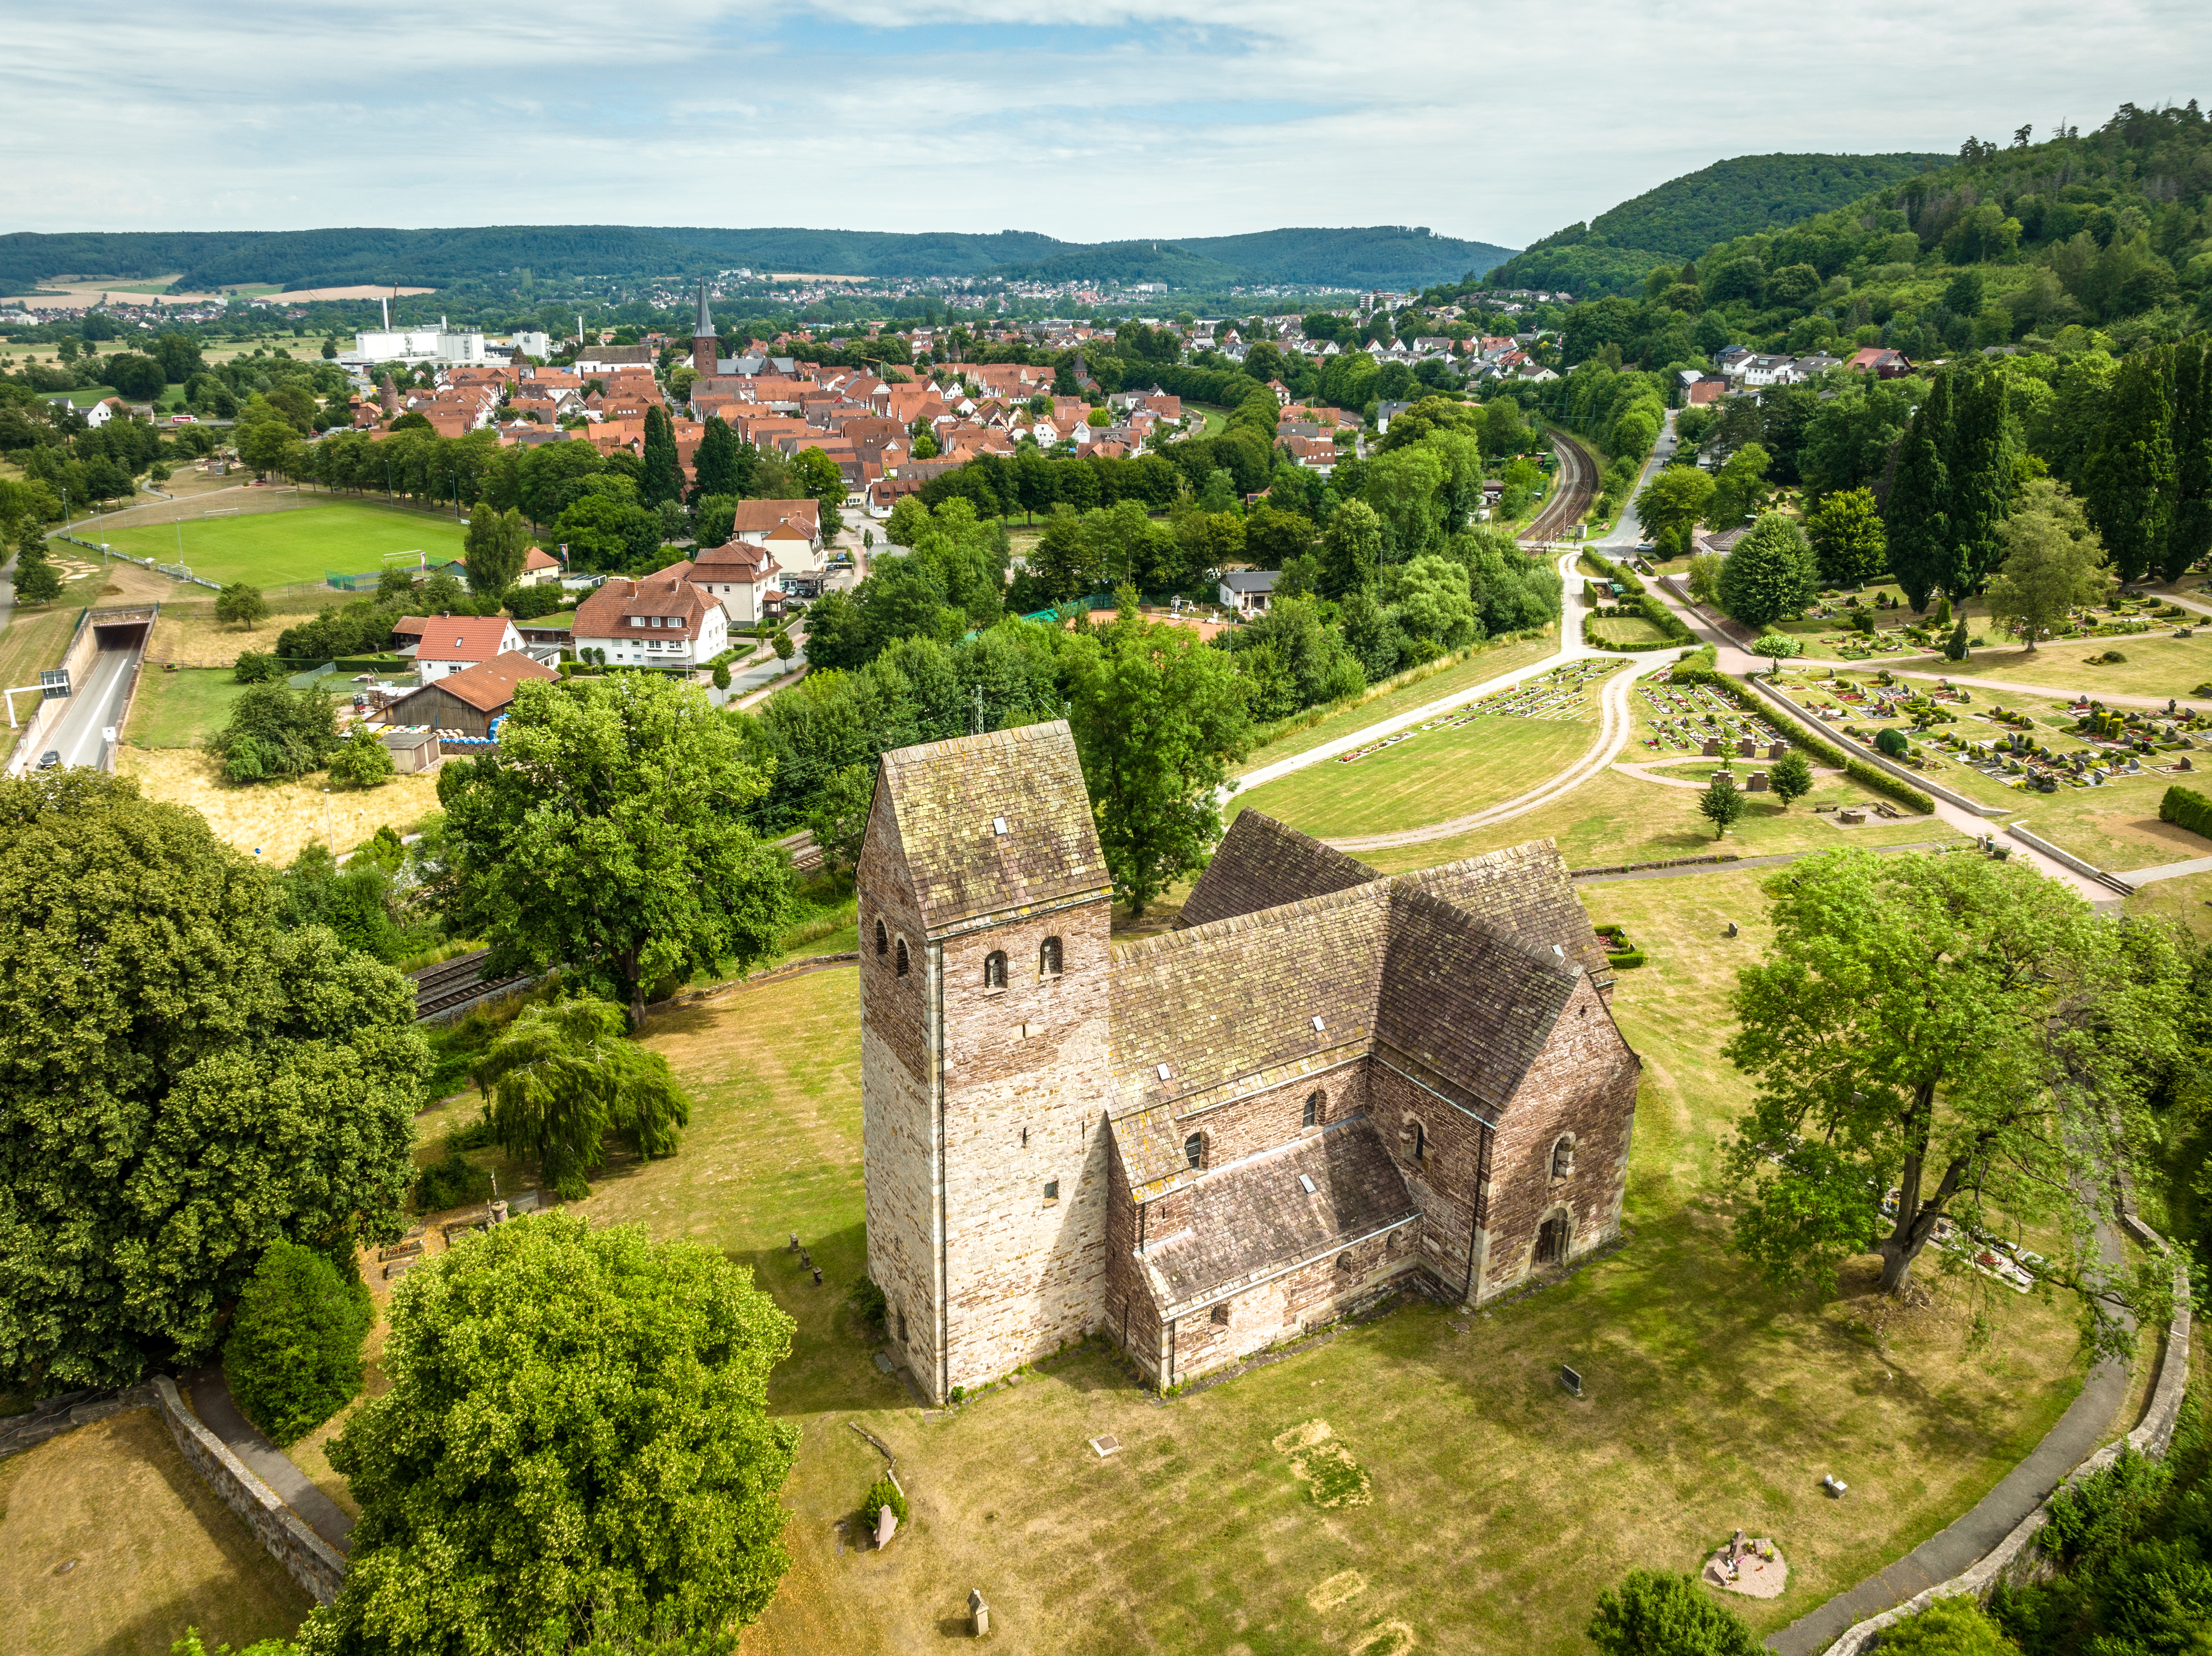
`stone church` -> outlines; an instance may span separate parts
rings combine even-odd
[[[1068,727],[1059,721],[884,754],[858,870],[868,1271],[887,1295],[890,1344],[932,1398],[984,1383],[1083,1335],[1103,1331],[1164,1388],[1263,1349],[1402,1286],[1476,1304],[1613,1238],[1620,1226],[1639,1064],[1611,1018],[1606,955],[1549,840],[1391,877],[1249,810],[1238,816],[1170,933],[1110,947],[1110,885]]]

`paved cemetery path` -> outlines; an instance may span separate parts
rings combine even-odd
[[[297,1465],[243,1416],[231,1393],[221,1366],[210,1365],[185,1376],[185,1386],[193,1413],[215,1435],[323,1539],[342,1554],[349,1552],[354,1520],[303,1473]]]
[[[1814,1656],[1850,1628],[1964,1572],[1983,1558],[2116,1430],[2116,1416],[2128,1401],[2131,1381],[2128,1365],[2106,1362],[2092,1372],[2076,1398],[2043,1440],[1975,1507],[1903,1557],[1768,1637],[1765,1643],[1779,1656]],[[2100,1257],[2107,1266],[2124,1263],[2118,1235],[2110,1226],[2098,1224]]]
[[[1639,762],[1615,763],[1611,767],[1616,772],[1667,786],[1704,791],[1709,784],[1704,779],[1694,780],[1671,777],[1656,773],[1661,767],[1694,762],[1710,759],[1713,755],[1684,755]],[[1817,766],[1812,767],[1816,777],[1833,777],[1844,773],[1838,770]]]

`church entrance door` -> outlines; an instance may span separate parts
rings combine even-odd
[[[1570,1237],[1570,1222],[1565,1216],[1555,1216],[1544,1222],[1540,1229],[1536,1249],[1536,1259],[1539,1264],[1555,1264],[1562,1262],[1566,1256]]]

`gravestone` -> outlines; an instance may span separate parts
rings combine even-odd
[[[880,1508],[875,1538],[876,1546],[879,1550],[885,1548],[896,1532],[898,1522],[896,1513],[888,1504]]]
[[[1753,739],[1748,737],[1743,737],[1739,739],[1738,755],[1748,757],[1756,755],[1757,744]]]
[[[980,1637],[986,1635],[989,1630],[989,1613],[988,1605],[978,1590],[971,1589],[969,1603],[972,1636]]]
[[[1790,745],[1787,740],[1778,738],[1769,744],[1767,757],[1771,760],[1779,759],[1789,752]]]
[[[1721,752],[1721,743],[1717,737],[1708,737],[1704,740],[1702,747],[1703,755],[1706,756],[1718,756]]]
[[[1561,1383],[1571,1395],[1579,1398],[1583,1395],[1582,1378],[1577,1371],[1568,1366],[1562,1365],[1560,1370]]]

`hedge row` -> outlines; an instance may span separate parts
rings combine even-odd
[[[1754,713],[1778,729],[1797,747],[1826,765],[1841,768],[1847,776],[1872,791],[1923,814],[1934,814],[1936,804],[1932,797],[1876,766],[1852,755],[1769,703],[1747,691],[1726,676],[1685,663],[1677,664],[1671,676],[1674,682],[1711,684],[1729,697],[1741,709]]]
[[[1593,549],[1585,549],[1583,555],[1599,568],[1604,577],[1620,584],[1629,595],[1638,597],[1644,596],[1647,590],[1638,577],[1632,571],[1606,558]]]
[[[2212,797],[2180,785],[2172,785],[2164,792],[2160,807],[2160,820],[2212,839]]]

